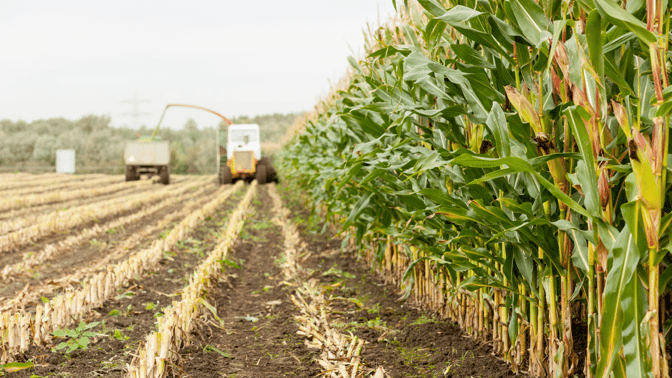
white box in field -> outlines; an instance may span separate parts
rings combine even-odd
[[[56,173],[75,173],[75,150],[56,150]]]

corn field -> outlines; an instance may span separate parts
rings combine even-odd
[[[395,2],[399,17],[366,32],[366,56],[350,59],[351,71],[315,109],[282,152],[284,174],[309,190],[315,211],[340,226],[387,280],[399,283],[411,298],[451,320],[473,336],[492,343],[496,352],[516,370],[542,377],[669,377],[672,318],[670,281],[672,277],[671,198],[668,194],[669,118],[672,108],[669,1],[557,0],[535,2],[531,0],[479,1],[420,0]]]

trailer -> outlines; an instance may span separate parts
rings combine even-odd
[[[157,175],[161,184],[168,185],[170,181],[170,146],[168,141],[146,140],[139,140],[127,143],[124,155],[126,171],[126,181],[132,181],[139,180],[143,173],[151,177]]]

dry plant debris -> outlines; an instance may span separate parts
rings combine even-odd
[[[128,378],[140,378],[151,377],[158,378],[165,377],[168,372],[167,366],[180,359],[178,352],[173,354],[173,350],[179,350],[180,345],[188,345],[190,341],[190,334],[196,317],[206,308],[212,307],[203,298],[207,288],[217,282],[216,278],[224,273],[219,261],[225,258],[243,226],[248,213],[249,207],[256,191],[256,181],[254,181],[247,191],[243,199],[229,218],[226,228],[218,244],[205,261],[199,265],[194,274],[190,279],[189,285],[183,290],[181,302],[173,301],[171,309],[164,308],[165,316],[158,318],[158,332],[154,332],[147,336],[145,344],[141,346],[137,356],[128,367]]]
[[[281,227],[284,238],[284,258],[281,265],[287,283],[296,287],[296,294],[290,297],[293,303],[300,309],[301,314],[295,318],[300,325],[297,333],[308,338],[305,343],[308,347],[322,350],[318,361],[324,372],[323,377],[342,378],[366,377],[374,374],[375,377],[383,377],[385,373],[383,368],[379,367],[375,370],[364,368],[360,356],[366,342],[356,336],[344,335],[329,325],[331,310],[316,279],[303,279],[308,275],[297,262],[301,240],[296,225],[291,222],[287,216],[291,213],[284,206],[275,185],[268,185],[268,192],[272,199],[275,216],[273,221]]]

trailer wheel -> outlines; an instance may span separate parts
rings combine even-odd
[[[232,175],[230,167],[227,165],[223,165],[221,168],[220,177],[221,175],[221,180],[220,184],[224,185],[227,184],[231,184],[232,182]]]
[[[126,182],[139,180],[137,179],[140,177],[136,177],[135,167],[128,165],[125,168],[125,180]]]
[[[160,179],[160,183],[164,185],[168,185],[170,181],[170,166],[168,165],[164,165],[166,166],[161,166],[159,170]]]
[[[267,166],[264,164],[258,164],[256,170],[256,179],[258,184],[265,184],[267,181]]]

